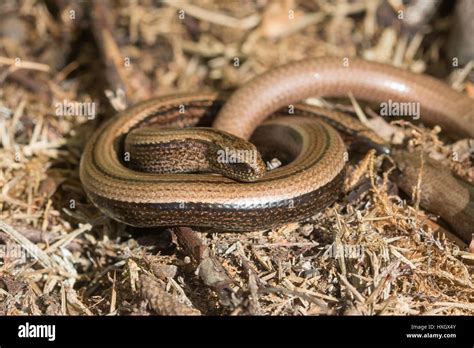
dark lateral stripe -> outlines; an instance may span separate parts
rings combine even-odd
[[[139,227],[156,226],[177,226],[212,227],[217,222],[224,229],[239,231],[247,231],[270,228],[286,221],[293,222],[300,221],[310,217],[320,210],[333,203],[341,192],[346,170],[342,170],[334,180],[316,190],[300,196],[292,200],[283,200],[254,206],[248,205],[207,204],[179,202],[162,204],[152,203],[127,203],[106,198],[89,193],[91,200],[105,212],[116,219],[126,224]]]

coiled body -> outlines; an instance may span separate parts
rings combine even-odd
[[[212,116],[221,105],[215,93],[194,93],[152,99],[130,108],[100,128],[86,146],[81,160],[80,175],[84,188],[90,199],[106,214],[119,221],[136,226],[178,225],[212,227],[217,229],[241,231],[261,229],[307,218],[336,199],[341,189],[346,158],[344,145],[337,131],[325,122],[313,117],[311,113],[328,115],[315,109],[296,107],[294,115],[268,120],[257,132],[262,140],[269,134],[275,147],[284,151],[289,163],[266,174],[255,182],[245,183],[210,174],[164,174],[144,173],[129,169],[123,155],[124,140],[127,133],[135,129],[152,125],[191,127]],[[221,108],[213,126],[247,140],[266,117],[289,104],[310,96],[346,96],[350,91],[358,98],[380,102],[388,100],[421,102],[422,122],[439,125],[457,136],[474,136],[474,102],[433,78],[417,75],[379,64],[354,59],[346,66],[342,60],[326,59],[316,59],[294,63],[274,69],[256,78],[237,91]],[[339,129],[346,126],[340,122],[336,122]]]

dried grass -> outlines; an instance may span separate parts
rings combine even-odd
[[[431,215],[401,199],[381,165],[382,159],[371,154],[360,168],[350,168],[354,178],[346,198],[307,221],[268,231],[248,233],[200,234],[200,241],[209,248],[208,257],[222,265],[231,282],[226,306],[215,289],[204,284],[198,273],[201,260],[192,260],[171,231],[133,231],[104,217],[87,202],[78,178],[78,164],[84,143],[98,123],[77,117],[58,117],[54,115],[54,100],[96,101],[105,111],[104,91],[110,88],[101,74],[99,56],[89,37],[74,37],[77,23],[68,22],[69,7],[62,8],[61,16],[53,16],[41,1],[7,1],[0,4],[0,13],[17,31],[10,31],[0,24],[0,239],[5,246],[18,245],[27,250],[28,258],[0,258],[0,314],[72,315],[135,314],[205,314],[314,315],[318,314],[409,315],[472,315],[474,298],[472,255],[449,239],[434,235]],[[190,4],[168,1],[161,7],[152,8],[144,2],[122,2],[113,8],[121,54],[131,59],[133,71],[141,73],[133,85],[144,86],[135,97],[141,100],[153,94],[195,90],[205,87],[219,89],[233,88],[270,67],[309,56],[360,56],[419,71],[439,62],[439,44],[435,41],[427,47],[423,34],[408,38],[392,28],[378,27],[375,17],[376,1],[341,1],[337,7],[330,1],[317,1],[318,5],[294,1],[274,2],[200,1]],[[445,145],[433,134],[420,129],[405,128],[404,134],[413,139],[410,146],[423,146],[469,180],[474,176],[469,154],[454,165],[448,160],[454,145]],[[473,86],[462,82],[469,75],[466,69],[452,84],[472,90]],[[25,59],[21,69],[15,69],[13,57]],[[185,9],[186,20],[178,20],[177,9]],[[294,9],[294,22],[288,23],[288,8]],[[239,57],[240,68],[233,67],[234,57]],[[78,11],[78,22],[85,19]]]

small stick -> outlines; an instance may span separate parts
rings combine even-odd
[[[174,7],[183,11],[193,17],[215,24],[228,27],[235,28],[243,30],[249,30],[255,27],[260,21],[260,15],[254,14],[242,19],[237,19],[224,14],[223,13],[210,11],[191,4],[189,3],[171,0],[163,0],[163,2],[170,6]]]
[[[128,81],[124,63],[124,59],[114,38],[112,25],[113,21],[111,14],[109,1],[95,1],[93,4],[91,19],[92,23],[92,30],[106,68],[105,73],[107,81],[113,91],[124,90],[126,98],[132,102],[131,97],[133,95],[133,91]]]
[[[221,304],[228,306],[232,304],[232,296],[234,292],[230,287],[231,284],[235,283],[228,275],[225,269],[215,256],[208,246],[204,244],[195,231],[187,227],[182,227],[174,229],[174,230],[179,242],[192,256],[198,265],[198,274],[203,283],[218,293]]]
[[[452,175],[449,169],[445,167],[440,163],[430,158],[425,159],[421,180],[419,175],[422,165],[419,154],[415,153],[409,153],[405,151],[398,151],[391,154],[397,164],[399,171],[394,172],[393,179],[400,188],[407,194],[411,194],[413,187],[419,185],[419,189],[420,193],[419,197],[420,205],[431,212],[438,214],[449,224],[458,237],[466,243],[470,243],[472,236],[472,228],[474,221],[474,188],[473,186],[463,182]],[[426,192],[431,192],[431,195],[423,194]]]
[[[48,65],[40,63],[28,61],[25,61],[20,59],[16,59],[0,56],[0,65],[5,65],[14,66],[18,69],[24,69],[35,70],[39,71],[48,72],[50,71],[50,67]]]

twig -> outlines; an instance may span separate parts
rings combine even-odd
[[[183,11],[191,16],[211,23],[228,27],[235,28],[243,30],[249,30],[255,27],[259,23],[260,19],[259,15],[254,14],[242,19],[237,19],[218,12],[210,11],[191,4],[180,1],[168,0],[163,0],[163,2],[170,6],[174,7]]]
[[[255,248],[289,248],[296,247],[301,248],[310,247],[310,248],[319,246],[319,244],[315,242],[279,242],[277,243],[269,243],[259,244],[252,246]]]
[[[413,187],[418,187],[419,194],[415,197],[421,206],[428,210],[441,216],[452,228],[456,235],[466,243],[470,243],[472,236],[472,227],[474,220],[474,188],[470,185],[465,183],[453,176],[449,169],[445,167],[439,162],[429,158],[422,161],[419,153],[409,153],[406,151],[396,151],[392,155],[398,167],[399,171],[393,173],[392,178],[400,188],[408,194],[412,193]],[[423,180],[420,180],[420,171],[423,170]]]
[[[6,65],[13,66],[18,69],[22,69],[35,70],[40,71],[47,72],[51,71],[49,66],[45,64],[28,61],[0,56],[0,65]]]
[[[434,306],[443,306],[447,308],[457,308],[470,310],[474,310],[474,304],[472,303],[464,303],[446,302],[437,302],[432,305]]]
[[[364,303],[366,300],[360,293],[347,279],[344,275],[340,274],[338,274],[339,277],[341,281],[347,288],[356,298],[358,300],[362,303]]]
[[[115,91],[121,90],[125,91],[125,95],[131,102],[131,96],[133,95],[131,87],[127,80],[127,75],[124,64],[124,59],[114,38],[112,22],[113,22],[111,14],[109,1],[94,1],[93,6],[91,19],[92,23],[92,29],[97,45],[98,46],[106,68],[105,74],[107,81],[112,89]]]
[[[221,304],[228,306],[234,302],[233,296],[234,292],[230,287],[234,282],[228,275],[222,264],[218,261],[208,246],[203,243],[195,231],[187,227],[182,227],[174,229],[174,230],[179,242],[192,256],[198,265],[197,272],[204,284],[216,291],[219,297]]]
[[[45,268],[54,268],[54,263],[47,254],[47,253],[42,250],[35,245],[19,232],[17,231],[11,226],[7,224],[0,220],[0,229],[4,232],[20,245]]]
[[[71,242],[76,238],[83,233],[91,230],[92,229],[92,225],[88,223],[86,224],[81,226],[77,229],[74,231],[69,233],[63,238],[62,238],[56,242],[47,249],[46,248],[46,252],[51,252],[61,247],[64,247]]]
[[[295,296],[315,304],[319,306],[323,310],[325,314],[333,314],[331,309],[329,309],[327,303],[319,299],[305,293],[301,292],[297,290],[292,290],[280,287],[266,287],[262,288],[258,291],[262,294],[269,293],[281,293],[287,295]]]

